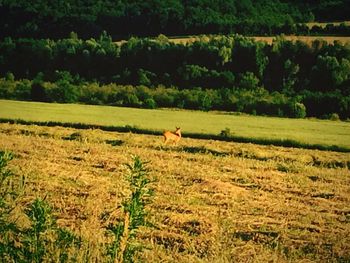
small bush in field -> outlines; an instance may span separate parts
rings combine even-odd
[[[329,118],[330,120],[335,121],[339,121],[340,119],[339,115],[336,113],[332,113]]]
[[[226,128],[220,132],[220,136],[225,137],[226,138],[231,136],[232,134],[231,135],[231,130],[228,128]]]

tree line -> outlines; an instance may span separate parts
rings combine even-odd
[[[317,1],[265,0],[224,0],[150,0],[146,1],[136,0],[132,1],[122,0],[78,1],[19,0],[15,1],[9,0],[0,0],[0,39],[8,36],[15,37],[26,37],[59,39],[65,37],[73,30],[85,39],[92,37],[96,38],[104,29],[115,39],[123,39],[133,36],[155,36],[161,33],[168,35],[178,35],[220,33],[225,34],[229,33],[250,34],[266,34],[271,35],[283,33],[301,33],[310,32],[304,27],[295,26],[296,24],[312,21],[338,21],[349,20],[350,8],[349,0],[334,1],[330,0]],[[333,28],[328,28],[327,33],[333,34],[337,33],[344,34],[349,33],[349,26],[337,26]],[[311,33],[324,33],[324,29],[315,27]]]
[[[14,80],[10,74],[4,78],[0,78],[0,98],[20,100],[30,100],[46,102],[71,103],[82,103],[86,104],[120,106],[153,109],[161,107],[189,109],[208,111],[211,110],[220,110],[242,112],[258,115],[268,115],[284,117],[302,118],[306,116],[306,108],[302,103],[298,102],[296,98],[292,98],[278,92],[270,93],[262,88],[254,90],[247,90],[221,89],[221,90],[197,88],[193,89],[180,89],[173,87],[167,87],[160,85],[152,88],[141,85],[135,86],[130,85],[104,84],[100,84],[95,82],[75,84],[68,72],[57,72],[62,76],[55,82],[48,82],[40,79],[40,75],[35,79],[31,81],[26,79]]]
[[[343,119],[350,118],[350,47],[337,42],[330,44],[318,39],[311,44],[298,41],[287,41],[281,37],[276,39],[272,45],[246,38],[239,35],[221,36],[202,36],[192,43],[186,45],[172,43],[162,34],[155,39],[141,38],[130,38],[127,42],[120,44],[114,43],[109,35],[104,33],[97,39],[82,40],[73,32],[69,38],[56,41],[47,39],[14,39],[8,38],[0,42],[0,73],[3,77],[2,82],[2,97],[16,97],[8,90],[15,90],[20,93],[17,88],[6,88],[9,82],[30,92],[22,98],[45,101],[77,102],[143,107],[178,107],[209,110],[215,109],[281,116],[298,117],[303,115],[321,117],[336,113]],[[96,90],[96,94],[101,92],[101,100],[97,95],[89,94],[89,89]],[[302,110],[305,106],[305,114],[295,113]],[[68,95],[56,95],[60,92]]]

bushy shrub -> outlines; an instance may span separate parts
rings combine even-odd
[[[329,119],[333,121],[339,121],[340,119],[339,115],[336,113],[332,113],[331,115],[330,113]]]
[[[174,107],[175,105],[176,98],[178,97],[178,92],[176,89],[166,88],[163,86],[158,86],[153,92],[153,97],[155,101],[159,107]]]
[[[226,128],[220,132],[220,136],[221,136],[225,138],[227,138],[231,136],[232,134],[230,128]]]
[[[11,99],[24,100],[30,100],[31,94],[31,83],[30,81],[25,79],[25,80],[18,81],[17,80],[15,89],[13,92],[11,96]]]
[[[245,72],[245,73],[240,75],[239,86],[240,88],[244,89],[253,90],[257,88],[259,83],[259,79],[253,74],[255,73],[249,72]]]
[[[293,115],[289,117],[301,118],[305,118],[306,116],[306,108],[304,104],[303,103],[295,102],[293,106]]]
[[[42,83],[35,83],[32,85],[31,94],[31,100],[35,101],[44,102],[49,102],[49,98],[47,97],[45,88],[43,87]]]
[[[147,98],[144,103],[143,105],[144,107],[149,109],[153,109],[157,108],[157,105],[154,99],[152,98]]]
[[[77,87],[73,85],[67,81],[63,80],[56,82],[54,87],[50,90],[48,96],[51,102],[52,101],[62,103],[72,103],[77,102],[78,98],[78,92]]]

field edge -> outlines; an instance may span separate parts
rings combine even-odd
[[[296,148],[328,151],[341,152],[346,153],[350,152],[350,148],[342,146],[334,145],[310,144],[291,139],[276,139],[258,138],[230,135],[221,135],[198,133],[187,133],[185,132],[181,134],[185,137],[196,139],[213,140],[242,143],[251,143],[259,145],[269,145],[286,147],[291,148]],[[79,129],[99,129],[105,131],[128,132],[137,134],[158,135],[162,135],[163,131],[158,130],[144,129],[134,126],[129,125],[121,126],[104,125],[80,123],[51,121],[28,121],[21,119],[0,118],[0,123],[31,125],[46,126],[51,127],[56,126]]]

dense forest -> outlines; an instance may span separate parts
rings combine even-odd
[[[203,36],[193,43],[184,45],[171,43],[163,34],[154,39],[133,37],[123,44],[115,44],[105,31],[98,39],[81,40],[74,32],[68,38],[55,41],[47,39],[18,39],[6,38],[0,42],[0,73],[3,77],[0,81],[0,98],[31,100],[54,102],[72,102],[153,108],[160,107],[172,107],[207,110],[223,110],[280,116],[297,117],[313,116],[320,117],[338,116],[343,119],[350,118],[350,46],[337,43],[331,44],[318,40],[310,44],[287,41],[280,37],[271,45],[237,35],[223,36]]]
[[[280,36],[271,45],[246,38],[240,35],[320,34],[350,35],[350,27],[344,23],[322,27],[316,24],[310,29],[305,23],[311,21],[324,21],[329,22],[350,20],[350,0],[313,0],[307,1],[275,0],[152,0],[146,1],[106,0],[92,1],[70,0],[66,1],[20,0],[0,0],[0,98],[54,102],[71,102],[152,108],[167,107],[207,110],[222,110],[279,116],[296,117],[314,116],[325,118],[350,118],[350,46],[337,43],[331,44],[318,40],[311,44],[287,41]],[[195,42],[184,45],[170,42],[166,36],[196,34],[203,34]],[[119,39],[128,39],[128,41],[114,42]]]
[[[275,0],[164,0],[133,1],[121,0],[78,1],[74,0],[62,1],[34,0],[30,1],[22,0],[0,0],[0,38],[9,37],[26,37],[60,39],[68,36],[70,32],[75,31],[82,39],[96,38],[105,30],[111,35],[114,40],[121,39],[126,39],[132,36],[156,36],[160,34],[173,35],[233,33],[263,35],[271,35],[283,33],[290,34],[337,34],[350,35],[350,30],[348,26],[342,25],[335,27],[331,25],[325,29],[316,26],[311,30],[301,23],[312,21],[339,21],[350,20],[350,0],[311,0],[307,1]]]

